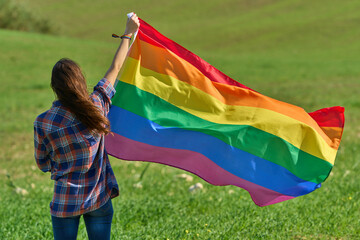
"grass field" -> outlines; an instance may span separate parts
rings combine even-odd
[[[49,86],[52,66],[60,57],[69,57],[80,63],[87,77],[89,86],[93,86],[104,74],[111,61],[118,42],[110,37],[112,33],[121,33],[124,26],[126,13],[133,10],[164,34],[197,54],[238,81],[266,95],[303,107],[309,112],[325,107],[340,105],[346,108],[345,131],[334,169],[322,187],[311,194],[278,204],[261,208],[255,205],[246,191],[232,186],[219,187],[213,186],[194,176],[191,182],[178,177],[184,171],[151,163],[141,182],[142,188],[135,187],[147,163],[123,161],[111,158],[112,165],[121,190],[121,195],[113,200],[115,212],[112,233],[112,239],[360,239],[360,166],[359,162],[360,154],[360,36],[360,1],[308,1],[282,0],[236,1],[232,0],[216,1],[129,1],[76,1],[34,0],[25,2],[31,11],[51,19],[59,30],[57,36],[5,30],[0,30],[0,99],[3,104],[0,109],[0,239],[52,239],[52,233],[49,209],[53,189],[49,174],[44,174],[37,169],[33,155],[33,131],[32,124],[36,116],[50,107],[54,96]],[[187,189],[198,181],[204,185],[203,190],[191,194]],[[78,239],[87,239],[83,222],[80,227]]]

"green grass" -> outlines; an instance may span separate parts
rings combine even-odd
[[[360,234],[359,189],[360,121],[360,70],[358,14],[359,3],[355,1],[299,1],[193,1],[189,2],[179,1],[142,1],[142,3],[110,1],[99,2],[83,1],[54,1],[34,0],[28,5],[45,17],[51,16],[61,29],[60,36],[45,35],[4,30],[0,30],[0,100],[2,104],[0,111],[0,239],[52,239],[52,233],[49,206],[52,196],[52,183],[49,174],[43,174],[36,167],[33,155],[33,121],[38,114],[48,109],[54,97],[49,85],[52,66],[60,58],[69,57],[80,63],[87,77],[90,88],[102,77],[111,61],[118,42],[110,38],[111,32],[119,33],[123,30],[124,14],[134,9],[143,18],[167,36],[177,41],[235,79],[264,94],[302,107],[309,111],[340,104],[346,108],[346,125],[342,142],[333,172],[320,189],[308,195],[275,205],[261,208],[254,205],[246,191],[232,186],[220,187],[213,186],[194,176],[192,183],[176,177],[184,171],[152,163],[142,179],[142,189],[134,187],[147,163],[121,161],[113,158],[111,162],[121,190],[121,195],[113,200],[115,212],[112,233],[114,239],[359,239]],[[188,193],[188,187],[198,181],[204,185],[203,191]],[[79,231],[79,239],[87,239],[83,222]],[[15,187],[26,188],[28,195],[16,194]]]

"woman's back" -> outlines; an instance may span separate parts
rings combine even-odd
[[[83,214],[98,208],[107,202],[110,197],[114,197],[118,195],[118,187],[107,155],[104,148],[104,134],[89,130],[82,122],[80,122],[70,110],[62,105],[59,101],[55,101],[49,110],[39,115],[34,122],[35,138],[35,156],[39,167],[43,172],[51,171],[51,177],[55,182],[54,194],[53,199],[50,205],[52,215],[60,217],[64,217]],[[109,110],[110,100],[115,91],[109,81],[102,79],[94,89],[94,91],[90,96],[94,104],[105,116]]]

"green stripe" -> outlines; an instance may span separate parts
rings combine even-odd
[[[234,147],[252,154],[284,167],[298,177],[304,180],[319,183],[323,182],[329,174],[332,168],[332,164],[303,151],[277,136],[263,131],[248,125],[239,125],[219,124],[204,120],[178,108],[175,106],[152,94],[142,90],[133,85],[123,82],[119,82],[116,88],[117,93],[112,100],[112,104],[132,112],[165,127],[172,127],[201,132],[213,136]]]

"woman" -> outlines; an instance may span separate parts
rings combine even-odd
[[[80,216],[84,218],[89,239],[110,239],[111,224],[113,215],[111,199],[119,195],[119,189],[106,152],[104,148],[104,136],[110,132],[110,124],[107,115],[111,103],[110,99],[115,93],[113,85],[126,56],[132,35],[136,32],[139,26],[139,21],[135,13],[127,22],[125,31],[112,63],[104,77],[95,87],[93,92],[89,97],[85,79],[78,65],[70,59],[62,59],[55,64],[52,71],[51,86],[57,97],[50,109],[37,117],[34,123],[35,158],[39,168],[44,172],[51,171],[51,177],[55,182],[53,199],[50,204],[53,229],[55,239],[76,239]]]

